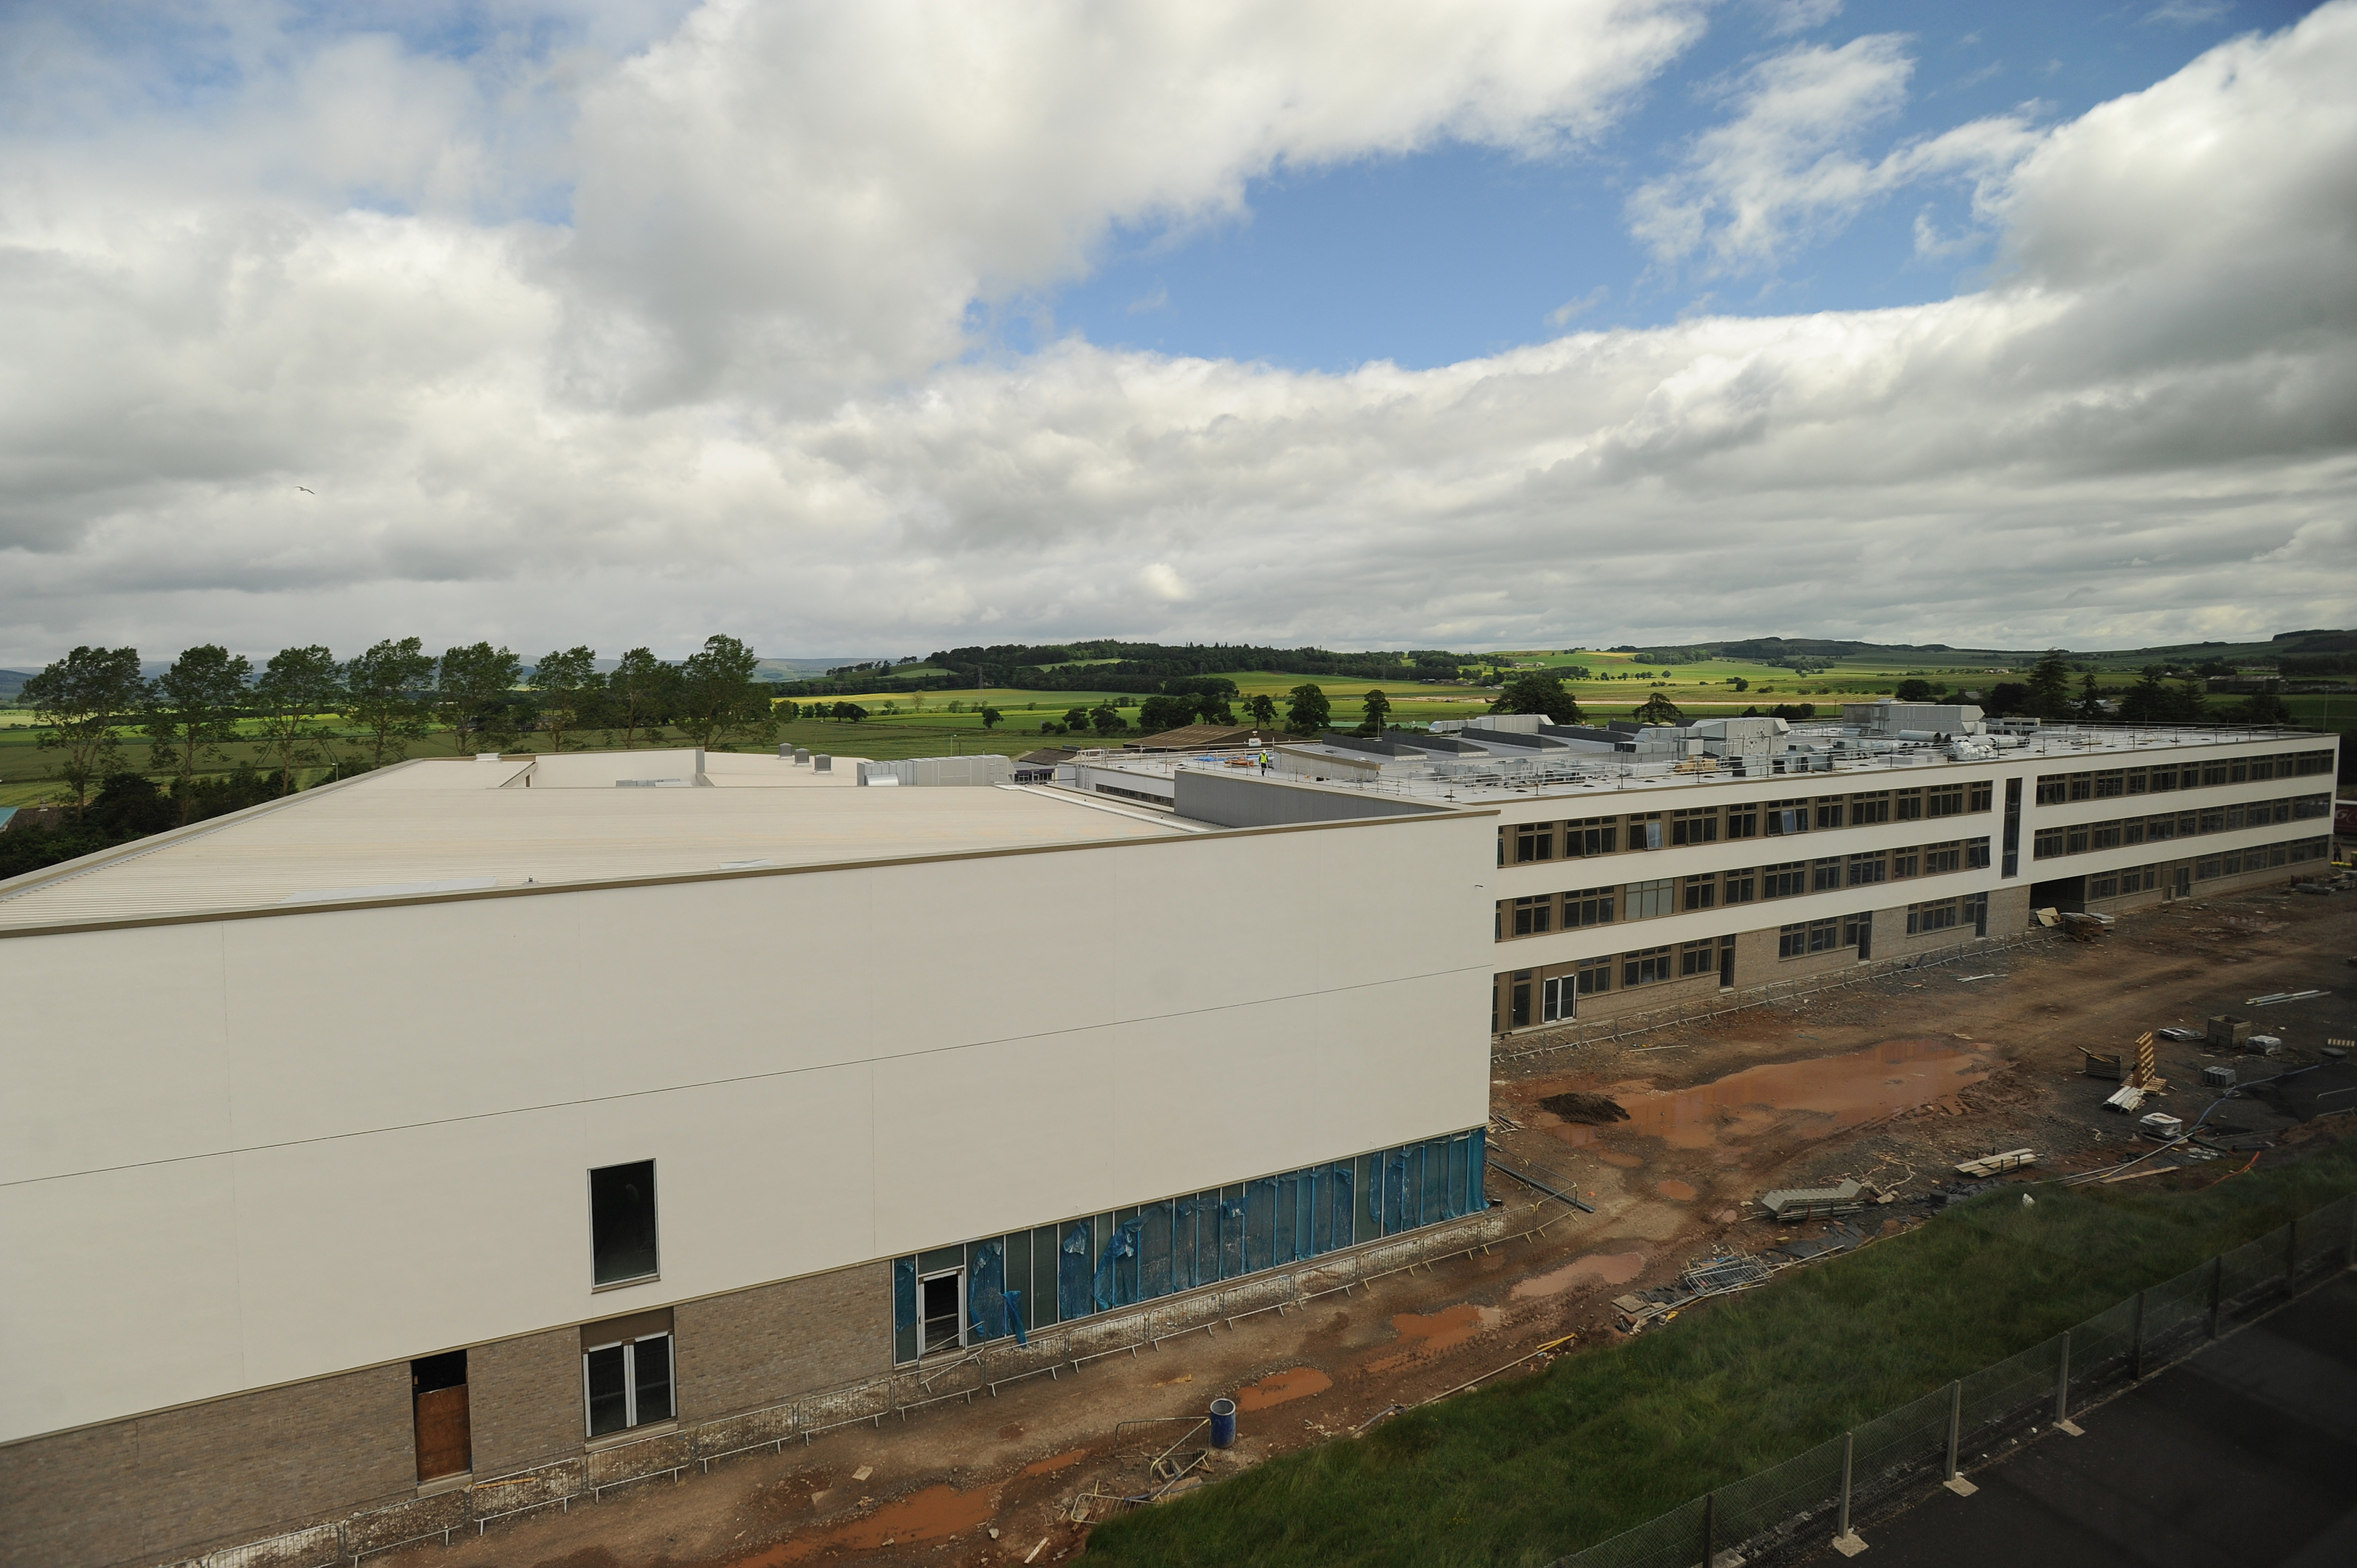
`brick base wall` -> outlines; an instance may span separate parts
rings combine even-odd
[[[892,1371],[890,1263],[877,1262],[691,1303],[675,1309],[681,1420],[703,1422],[791,1398],[802,1392]]]

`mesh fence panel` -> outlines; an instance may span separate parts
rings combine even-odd
[[[1934,1455],[1943,1455],[1952,1399],[1950,1389],[1943,1388],[1856,1428],[1853,1458],[1853,1488],[1864,1492]]]
[[[2357,1216],[2357,1194],[2344,1197],[2299,1220],[2298,1251],[2299,1277],[2305,1278],[2317,1270],[2346,1263],[2351,1244],[2352,1216]]]
[[[2043,1398],[2050,1401],[2059,1367],[2061,1338],[2057,1337],[1964,1379],[1963,1424],[1967,1449],[1977,1428],[2008,1416]]]
[[[2125,1378],[2136,1334],[2136,1301],[2132,1296],[2078,1326],[2071,1331],[2072,1407],[2075,1409],[2082,1401],[2097,1390]]]
[[[1751,1539],[1798,1517],[1831,1506],[1839,1496],[1843,1441],[1835,1438],[1770,1469],[1744,1478],[1717,1491],[1717,1533],[1730,1546]]]
[[[2267,1284],[2280,1281],[2284,1273],[2287,1235],[2281,1228],[2223,1255],[2222,1300],[2230,1303]]]
[[[1701,1561],[1705,1502],[1696,1498],[1676,1509],[1559,1561],[1551,1568],[1692,1568]]]

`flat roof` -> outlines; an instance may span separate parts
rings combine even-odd
[[[860,787],[849,757],[832,774],[760,756],[636,751],[482,760],[423,758],[0,883],[0,931],[469,893],[532,885],[556,886],[1171,837],[1204,831],[1162,813],[1023,787]]]

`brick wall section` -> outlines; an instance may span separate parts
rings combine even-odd
[[[580,1332],[568,1326],[471,1348],[468,1360],[470,1429],[473,1475],[484,1480],[581,1451],[586,1438]]]
[[[7,1568],[110,1568],[113,1564],[179,1559],[210,1547],[267,1536],[336,1513],[410,1495],[416,1485],[407,1368],[405,1362],[229,1398],[10,1445],[0,1453],[0,1564]]]
[[[681,1420],[704,1422],[891,1370],[890,1263],[877,1262],[682,1305],[674,1310]]]

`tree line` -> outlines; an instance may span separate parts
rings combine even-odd
[[[1102,639],[1060,644],[972,646],[934,651],[923,660],[877,660],[838,667],[821,679],[785,682],[777,689],[783,697],[828,696],[888,687],[913,691],[998,687],[1037,691],[1087,690],[1140,695],[1170,694],[1172,682],[1236,671],[1263,671],[1340,679],[1405,682],[1453,680],[1480,656],[1434,650],[1340,653],[1314,647],[1286,649],[1251,645],[1167,645]]]
[[[585,646],[544,653],[529,670],[512,650],[483,641],[428,654],[418,637],[384,640],[345,661],[320,645],[285,649],[260,666],[215,644],[188,649],[154,680],[144,678],[137,649],[79,647],[27,681],[21,699],[34,709],[38,746],[59,753],[59,774],[71,791],[77,821],[89,811],[93,789],[129,770],[122,754],[126,738],[143,737],[150,749],[140,774],[165,779],[181,822],[203,813],[199,772],[234,741],[257,746],[275,794],[290,791],[297,772],[326,765],[339,777],[399,761],[438,724],[450,732],[457,753],[498,749],[532,732],[560,751],[591,730],[625,747],[678,740],[710,749],[742,741],[774,741],[777,717],[769,686],[753,679],[757,656],[737,639],[716,634],[687,660],[671,664],[641,647],[624,653],[613,671],[597,672],[596,651]],[[338,734],[334,720],[359,732]]]

